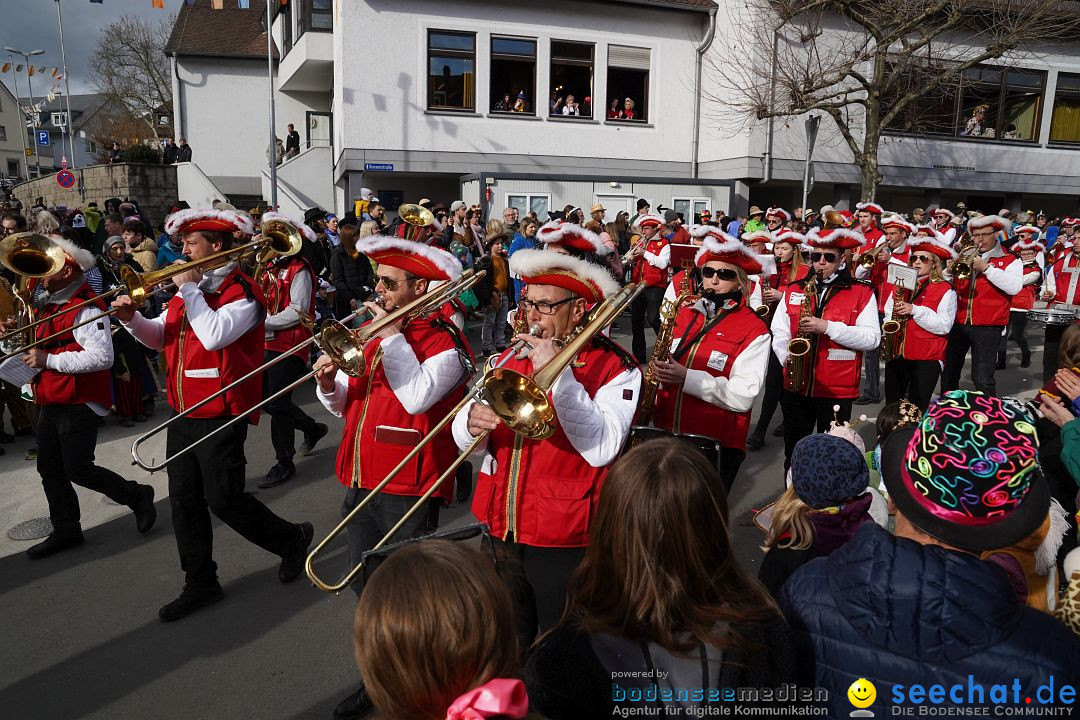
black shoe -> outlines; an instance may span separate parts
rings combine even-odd
[[[860,395],[854,402],[855,405],[868,405],[877,404],[881,400],[878,398],[874,398]]]
[[[748,450],[759,450],[765,445],[764,431],[759,428],[749,435],[746,442]]]
[[[998,353],[997,358],[996,369],[1006,369],[1007,364],[1006,361],[1006,355],[1003,353]]]
[[[173,622],[189,615],[201,608],[217,602],[224,598],[224,593],[219,583],[215,582],[213,585],[203,586],[191,586],[185,585],[180,595],[174,600],[159,609],[159,618],[164,622]]]
[[[365,717],[372,713],[374,709],[374,705],[366,691],[366,687],[361,683],[359,690],[346,698],[335,707],[333,713],[335,720],[354,720]]]
[[[307,455],[311,453],[315,446],[328,432],[328,425],[321,423],[316,423],[312,431],[304,434],[304,440],[299,451],[301,455]]]
[[[119,424],[123,427],[129,428],[134,426],[134,421],[129,417],[123,416],[119,418]]]
[[[131,507],[135,516],[138,532],[144,534],[150,531],[156,521],[157,513],[154,503],[155,490],[152,486],[146,485],[140,485],[138,490],[139,498]]]
[[[302,535],[287,553],[282,556],[282,561],[279,568],[279,580],[283,583],[289,583],[297,579],[301,573],[307,554],[308,548],[312,542],[314,531],[311,522],[303,522],[296,526]]]
[[[54,532],[47,537],[44,541],[33,546],[27,550],[27,556],[31,559],[43,559],[67,549],[77,547],[84,544],[84,538],[81,530],[71,534],[58,534]]]
[[[271,488],[282,484],[295,475],[295,465],[290,462],[286,464],[279,462],[267,474],[264,479],[257,482],[257,487],[262,488]]]
[[[777,437],[784,437],[785,431],[784,423],[783,422],[773,431],[772,436]]]
[[[1026,368],[1030,367],[1031,363],[1031,355],[1023,355],[1020,366],[1022,368]]]

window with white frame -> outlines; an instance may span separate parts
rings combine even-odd
[[[528,38],[492,37],[491,47],[490,112],[517,113],[535,115],[536,40]]]
[[[646,122],[648,118],[648,106],[650,55],[650,48],[608,45],[608,71],[607,75],[608,103],[606,111],[606,119],[636,122]]]
[[[51,124],[56,127],[64,126],[67,124],[66,113],[62,112],[55,112],[51,114]]]
[[[521,218],[530,212],[535,212],[537,217],[541,223],[547,222],[550,203],[550,194],[524,193],[518,194],[507,194],[507,199],[506,206],[517,209]]]
[[[475,81],[476,37],[474,33],[437,30],[429,30],[428,35],[428,109],[470,111],[475,109]]]
[[[549,116],[592,118],[592,97],[594,45],[590,43],[551,40]]]
[[[6,142],[7,138],[6,127],[4,126],[0,126],[0,142]]]
[[[700,213],[707,209],[711,209],[711,199],[700,197],[687,197],[681,198],[677,197],[672,200],[672,208],[683,217],[684,225],[696,224],[700,224]]]

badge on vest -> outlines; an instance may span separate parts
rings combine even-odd
[[[715,350],[710,353],[709,359],[707,362],[707,366],[719,372],[723,372],[725,368],[729,356],[722,352]]]
[[[856,352],[852,350],[841,348],[832,348],[828,350],[827,356],[827,360],[832,361],[848,361],[855,360],[856,356]]]
[[[196,369],[185,369],[184,376],[188,378],[219,378],[219,369],[215,367],[216,368]]]
[[[804,302],[805,298],[804,293],[793,292],[789,295],[788,304],[790,306],[796,306],[800,305]]]
[[[283,281],[286,277],[288,272],[288,268],[284,268],[278,271],[278,278]]]

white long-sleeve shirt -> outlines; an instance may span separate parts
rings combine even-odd
[[[636,368],[624,370],[599,389],[594,397],[590,397],[585,389],[574,376],[571,368],[567,366],[552,386],[550,396],[561,428],[572,446],[591,467],[602,467],[613,461],[625,443],[636,410],[641,384],[641,371]],[[462,452],[475,438],[468,432],[468,417],[474,401],[467,404],[456,416],[452,426],[455,441]],[[486,453],[482,466],[484,472],[491,472],[494,464],[493,455]],[[477,447],[477,452],[487,450],[487,439]]]
[[[670,243],[664,245],[660,252],[655,254],[647,251],[642,252],[642,257],[651,265],[660,269],[665,269],[669,267],[671,254]]]
[[[464,377],[465,372],[455,350],[448,350],[429,357],[423,363],[419,362],[413,350],[403,335],[399,333],[381,341],[380,346],[382,353],[381,363],[388,382],[395,395],[407,412],[413,415],[424,413],[460,384]],[[331,414],[340,417],[344,415],[347,402],[349,376],[339,370],[335,378],[335,386],[332,392],[324,393],[320,386],[317,390],[317,397]]]
[[[771,338],[767,333],[756,338],[738,355],[733,363],[728,377],[714,376],[704,370],[688,369],[684,383],[684,392],[711,404],[736,412],[743,412],[751,409],[762,387],[767,369]],[[672,343],[672,353],[677,348],[682,339],[677,337]]]
[[[920,305],[913,305],[911,319],[928,332],[938,335],[945,335],[949,333],[954,323],[956,315],[957,297],[955,290],[950,289],[942,297],[936,310]],[[885,320],[892,320],[894,294],[890,293],[887,299],[885,307]]]
[[[828,328],[824,334],[836,343],[853,350],[866,352],[880,346],[881,335],[875,295],[871,293],[869,300],[858,316],[855,325],[847,325],[838,321],[828,321]],[[791,326],[786,302],[782,300],[778,305],[773,318],[771,329],[773,336],[772,345],[773,351],[781,365],[785,364],[788,356],[788,344],[791,339]],[[819,296],[836,276],[818,286]]]
[[[46,361],[46,368],[62,373],[75,374],[95,372],[111,368],[114,361],[114,353],[109,319],[102,318],[95,322],[73,329],[72,334],[76,342],[82,346],[82,350],[62,352],[48,355]],[[73,323],[79,323],[101,314],[101,310],[91,305],[79,310]],[[99,416],[105,416],[109,409],[95,403],[85,403]]]
[[[989,282],[1007,295],[1015,295],[1023,288],[1023,262],[1017,257],[1003,269],[991,265],[982,272]],[[983,259],[987,261],[995,255],[996,248],[982,254]]]
[[[1062,276],[1058,276],[1052,264],[1048,269],[1043,288],[1043,292],[1047,293],[1052,297],[1056,296],[1058,283],[1063,282],[1068,286],[1066,298],[1066,302],[1070,302],[1074,296],[1078,282],[1080,282],[1080,258],[1070,250],[1065,253],[1065,259],[1062,265]]]
[[[283,309],[272,315],[267,316],[265,322],[265,329],[267,333],[289,328],[299,324],[300,320],[299,312],[311,315],[311,303],[312,281],[311,273],[305,268],[297,272],[290,283],[289,302]],[[278,273],[279,269],[275,269],[270,271]]]
[[[195,283],[189,282],[179,287],[179,294],[183,297],[189,326],[207,351],[214,351],[224,348],[237,340],[257,324],[263,309],[257,301],[244,298],[228,303],[214,310],[209,307],[201,289]],[[174,311],[174,305],[170,303],[159,317],[149,319],[136,312],[130,321],[121,323],[139,342],[152,349],[161,350],[164,344],[164,326],[169,313]]]

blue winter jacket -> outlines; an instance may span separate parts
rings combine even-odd
[[[520,233],[516,233],[507,251],[509,257],[512,257],[514,253],[521,249],[534,249],[538,243],[533,239],[527,238]],[[515,303],[520,297],[522,287],[524,283],[520,278],[513,278],[514,296]]]
[[[1006,705],[1026,707],[1027,696],[1035,706],[1039,687],[1053,683],[1054,705],[1061,706],[1059,693],[1064,683],[1077,690],[1072,707],[1080,702],[1080,640],[1049,615],[1020,604],[1004,572],[997,566],[968,554],[897,538],[872,523],[863,526],[850,541],[826,558],[815,559],[795,572],[781,590],[779,603],[805,653],[814,655],[817,685],[829,693],[829,717],[848,717],[854,709],[846,694],[858,678],[868,679],[876,687],[876,700],[870,708],[878,718],[891,717],[897,704],[920,714],[918,706],[993,706],[991,685],[1008,685]],[[1020,689],[1014,702],[1016,679]],[[971,685],[982,685],[981,693]]]

